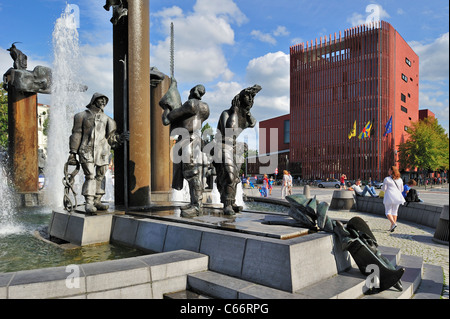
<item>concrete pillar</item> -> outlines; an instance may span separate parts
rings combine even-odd
[[[151,96],[151,144],[152,156],[151,154],[152,166],[151,186],[152,193],[157,192],[171,192],[171,173],[172,165],[170,157],[170,126],[164,126],[162,123],[162,117],[163,109],[159,106],[159,102],[168,90],[171,82],[170,78],[166,76],[163,81],[159,83],[156,87],[152,87]]]
[[[128,2],[128,80],[129,86],[128,96],[129,106],[129,130],[130,134],[129,147],[129,166],[128,170],[130,195],[129,202],[129,207],[145,207],[151,205],[151,139],[150,116],[150,48],[149,21],[149,0],[133,0]]]
[[[37,116],[37,93],[25,93],[17,91],[14,87],[10,86],[8,90],[8,120],[9,142],[9,152],[13,173],[14,184],[18,193],[23,193],[38,192],[38,139]]]

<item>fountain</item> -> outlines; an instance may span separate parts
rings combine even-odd
[[[9,175],[3,162],[3,160],[0,160],[0,237],[21,232],[22,228],[15,220],[13,215],[16,210],[15,200],[14,193],[10,184],[10,180]]]
[[[61,188],[61,182],[63,179],[64,165],[69,155],[68,140],[70,135],[73,122],[73,115],[83,109],[83,97],[82,90],[76,89],[77,83],[83,83],[78,72],[81,58],[79,47],[79,41],[77,28],[73,22],[73,17],[68,13],[70,8],[68,4],[61,17],[56,20],[53,35],[53,49],[54,57],[52,73],[52,79],[51,106],[49,122],[48,139],[48,147],[47,164],[45,168],[47,205],[54,207],[62,207],[63,203],[64,188]],[[80,189],[79,183],[76,183],[75,188]]]
[[[297,292],[332,278],[343,280],[347,277],[357,281],[356,290],[360,290],[366,278],[351,273],[355,260],[362,273],[367,276],[366,264],[371,262],[383,268],[383,274],[393,277],[382,281],[382,290],[394,287],[401,288],[399,281],[404,269],[396,269],[377,252],[376,239],[362,220],[355,219],[347,225],[327,219],[328,204],[295,196],[276,203],[285,210],[249,211],[242,199],[244,190],[238,180],[240,166],[236,152],[240,145],[235,140],[243,129],[254,126],[256,122],[250,112],[255,96],[261,89],[258,84],[236,93],[229,109],[222,113],[218,126],[219,137],[213,142],[213,163],[192,161],[203,156],[192,156],[174,171],[169,156],[174,139],[169,134],[178,135],[177,143],[195,155],[200,155],[205,149],[199,139],[201,124],[209,114],[208,105],[200,99],[205,93],[203,85],[195,86],[187,102],[174,104],[160,103],[176,82],[173,75],[169,78],[149,66],[149,0],[107,0],[104,9],[113,7],[114,93],[114,120],[118,132],[130,133],[122,146],[115,151],[114,202],[107,210],[89,210],[83,198],[77,207],[62,208],[62,177],[49,180],[53,188],[51,202],[52,214],[35,212],[31,215],[46,215],[49,235],[60,245],[82,246],[77,251],[88,249],[111,251],[105,243],[130,248],[124,254],[113,258],[150,253],[144,256],[111,262],[85,265],[89,258],[83,259],[78,278],[85,277],[76,289],[67,283],[67,269],[55,268],[3,276],[6,280],[5,296],[62,297],[86,297],[113,298],[134,296],[149,298],[162,298],[164,294],[192,288],[199,282],[222,278],[225,286],[229,283],[234,287],[218,289],[225,293],[213,296],[227,298],[260,296],[262,291],[273,297],[295,298]],[[64,124],[66,132],[50,131],[50,135],[57,135],[61,143],[53,146],[48,158],[53,157],[56,175],[64,171],[64,161],[72,166],[81,155],[75,151],[68,161],[71,119],[78,116],[82,105],[77,75],[64,69],[67,65],[59,62],[80,58],[74,46],[75,56],[64,56],[56,49],[53,92],[54,124],[69,118],[70,123]],[[73,45],[77,37],[76,31],[60,29],[58,22],[55,27],[55,45]],[[217,177],[209,192],[210,203],[204,202],[203,169],[209,166],[215,167]],[[170,132],[168,125],[185,130],[186,134]],[[57,264],[66,266],[69,262],[50,255]],[[9,217],[2,211],[1,219]],[[236,292],[236,286],[246,287]],[[160,194],[166,200],[157,200]],[[4,184],[0,191],[7,192]],[[94,147],[94,157],[99,151]]]

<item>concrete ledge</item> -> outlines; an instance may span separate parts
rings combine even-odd
[[[48,230],[49,235],[66,241],[78,246],[82,246],[95,244],[108,243],[110,239],[112,220],[112,214],[106,214],[90,216],[73,212],[71,213],[64,211],[53,211]]]
[[[439,220],[437,224],[435,232],[432,240],[442,244],[449,244],[449,206],[445,205],[442,209]]]
[[[192,225],[152,219],[134,219],[134,217],[115,215],[111,242],[118,240],[122,244],[135,248],[156,252],[164,252],[182,249],[201,253],[209,256],[209,270],[285,291],[292,292],[303,287],[346,270],[351,266],[351,259],[349,254],[339,249],[340,245],[334,245],[334,235],[325,233],[317,233],[285,240],[230,231],[209,228]]]
[[[163,294],[186,289],[187,275],[193,273],[207,270],[208,262],[208,257],[198,253],[180,250],[171,252],[96,263],[22,271],[11,273],[0,273],[0,299],[37,299],[60,298],[86,298],[90,299],[107,298],[162,298]]]
[[[427,204],[416,202],[410,202],[405,205],[400,205],[398,212],[398,219],[409,221],[426,226],[435,228],[438,224],[442,209],[443,206]],[[361,212],[366,212],[384,216],[385,214],[385,210],[382,198],[378,198],[366,196],[355,196],[356,202],[356,209]]]

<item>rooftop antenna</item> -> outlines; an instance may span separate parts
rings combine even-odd
[[[173,80],[174,76],[174,27],[173,22],[171,22],[170,33],[170,71],[171,77]]]

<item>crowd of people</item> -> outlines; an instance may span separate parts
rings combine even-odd
[[[385,214],[390,223],[389,231],[393,232],[397,227],[397,216],[400,205],[406,205],[410,202],[422,202],[417,191],[414,187],[419,185],[438,184],[446,183],[448,181],[445,178],[437,177],[433,179],[418,179],[410,179],[406,182],[402,180],[400,172],[396,166],[391,166],[388,171],[388,176],[384,178],[379,194],[375,189],[374,183],[370,177],[366,185],[362,185],[361,178],[356,179],[349,188],[346,174],[341,174],[339,181],[339,189],[344,190],[353,191],[356,196],[370,196],[376,198],[382,198],[385,209]],[[281,199],[292,194],[293,178],[288,170],[284,170],[281,182]],[[278,183],[271,175],[270,179],[265,173],[262,179],[262,185],[257,187],[264,198],[272,195],[273,186]],[[246,178],[243,174],[242,179],[243,184],[247,184],[247,187],[255,188],[254,184],[250,182],[250,178]]]

